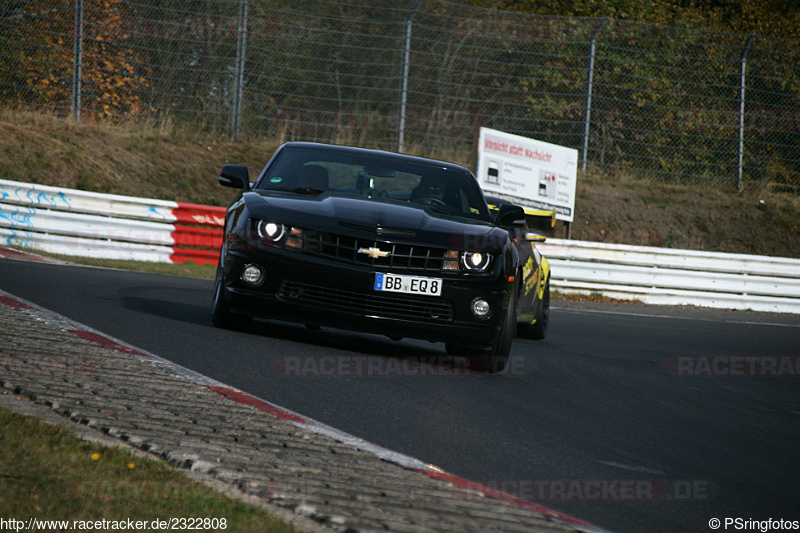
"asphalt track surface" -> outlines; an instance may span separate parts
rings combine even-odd
[[[493,376],[469,374],[444,361],[443,345],[414,341],[393,342],[385,338],[325,329],[317,331],[278,322],[257,322],[244,332],[215,329],[209,318],[212,281],[163,275],[0,259],[0,289],[246,392],[395,451],[402,452],[459,475],[621,533],[644,531],[709,531],[709,519],[799,520],[800,452],[800,316],[627,305],[554,302],[550,334],[545,341],[516,340],[508,372]],[[730,376],[753,371],[759,376]],[[424,356],[434,363],[416,364]]]

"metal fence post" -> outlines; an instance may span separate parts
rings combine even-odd
[[[737,169],[737,191],[741,190],[743,182],[743,160],[744,138],[745,112],[745,91],[747,55],[755,36],[754,34],[749,34],[741,59],[740,82],[739,129],[738,162]]]
[[[424,0],[417,0],[406,17],[405,26],[403,52],[401,90],[399,116],[397,152],[403,152],[407,92],[410,52],[412,20]]]
[[[41,0],[37,2],[11,2],[16,8],[0,16],[0,61],[3,65],[1,105],[61,114],[72,123],[82,123],[83,110],[99,120],[175,120],[237,142],[253,132],[277,138],[354,143],[402,152],[413,150],[467,162],[472,157],[476,126],[485,125],[581,150],[578,171],[588,172],[589,153],[594,142],[593,168],[634,174],[649,181],[744,189],[744,165],[748,164],[748,187],[760,179],[792,194],[800,194],[800,133],[797,101],[799,40],[754,34],[659,26],[603,17],[555,17],[516,13],[448,0],[435,4],[418,0],[403,3],[357,2],[343,12],[329,2],[261,2],[249,20],[249,0],[139,1],[111,11],[84,0]],[[320,61],[337,61],[338,68],[320,68]],[[417,110],[428,123],[418,128]]]
[[[238,139],[241,122],[242,104],[246,50],[246,43],[248,20],[248,0],[240,0],[240,16],[237,41],[237,49],[235,63],[233,100],[232,105],[231,128],[231,141],[234,142]]]
[[[582,172],[586,172],[587,157],[589,137],[591,108],[591,104],[593,85],[593,76],[595,57],[596,41],[609,19],[605,17],[594,31],[591,38],[588,73],[586,99],[585,110],[586,108],[585,117],[582,156],[582,163],[581,168]]]
[[[73,63],[72,95],[71,112],[75,121],[79,123],[81,119],[81,102],[82,60],[83,22],[83,0],[75,0],[74,48]]]

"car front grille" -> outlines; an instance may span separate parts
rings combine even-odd
[[[303,230],[303,240],[302,251],[306,253],[341,261],[394,271],[400,271],[438,273],[442,271],[446,250],[442,248],[402,244],[396,244],[369,239],[362,239],[314,230]],[[390,252],[385,257],[376,257],[369,254],[370,249],[374,252]]]
[[[452,304],[437,297],[432,297],[385,293],[365,293],[346,289],[336,288],[325,285],[287,280],[281,286],[278,292],[278,297],[288,301],[322,306],[332,311],[341,311],[376,317],[443,322],[453,322]]]

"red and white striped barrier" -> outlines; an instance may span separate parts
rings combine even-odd
[[[0,244],[65,255],[153,262],[216,264],[222,240],[225,208],[219,207],[97,193],[12,181],[0,180]]]

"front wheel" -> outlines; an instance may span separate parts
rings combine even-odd
[[[229,305],[224,296],[224,283],[221,275],[218,273],[215,284],[214,295],[212,303],[211,316],[213,324],[217,327],[227,329],[244,329],[252,319],[248,317],[231,312]]]
[[[447,354],[468,357],[470,368],[475,371],[481,371],[487,373],[496,373],[501,371],[506,367],[517,326],[517,287],[515,286],[512,291],[509,299],[507,313],[497,339],[490,348],[481,350],[450,343],[446,343]]]
[[[484,373],[494,373],[502,371],[506,366],[515,334],[517,325],[517,288],[513,287],[509,300],[507,314],[498,338],[490,349],[481,354],[480,359]]]

